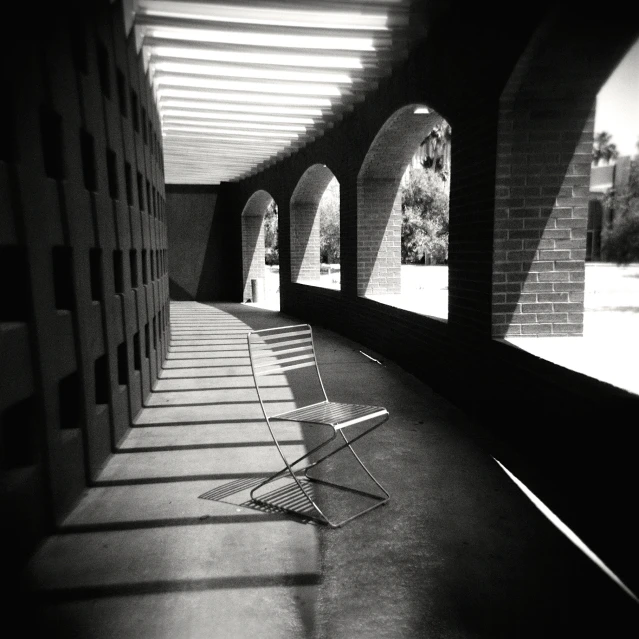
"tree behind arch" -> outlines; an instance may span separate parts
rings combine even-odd
[[[275,265],[279,264],[279,245],[278,222],[278,209],[274,199],[269,205],[265,214],[264,223],[265,251],[265,260],[267,265]]]

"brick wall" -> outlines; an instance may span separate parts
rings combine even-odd
[[[13,568],[46,530],[65,516],[89,481],[95,479],[106,460],[127,431],[165,358],[168,304],[164,186],[159,120],[133,37],[125,38],[121,5],[101,2],[84,15],[81,10],[65,11],[65,5],[12,23],[12,33],[2,33],[3,112],[0,121],[0,179],[2,218],[0,229],[0,259],[5,280],[10,279],[0,315],[0,351],[3,380],[0,390],[1,432],[1,492],[3,565]]]

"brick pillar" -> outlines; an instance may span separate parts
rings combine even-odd
[[[264,279],[265,275],[265,246],[263,217],[257,216],[242,216],[242,253],[244,286],[243,293],[243,300],[252,299],[251,279],[258,278]]]
[[[266,191],[260,190],[253,194],[247,202],[242,213],[242,258],[243,280],[243,300],[252,299],[251,278],[265,278],[265,259],[264,216],[268,207],[274,199]]]
[[[321,164],[315,164],[305,171],[298,183],[291,198],[290,217],[291,282],[319,282],[320,276],[320,216],[318,212],[319,203],[328,185],[334,176],[330,169]]]
[[[497,337],[512,336],[558,336],[583,334],[585,263],[591,154],[592,149],[596,94],[610,69],[593,63],[599,58],[593,52],[597,45],[589,40],[592,34],[571,31],[569,38],[558,22],[533,41],[518,63],[501,98],[497,164],[493,283],[493,335]]]
[[[313,201],[309,202],[296,202],[291,205],[291,278],[293,282],[306,281],[319,281],[320,277],[320,217],[318,213],[318,202]]]
[[[400,185],[402,176],[420,144],[436,125],[442,121],[442,116],[431,110],[421,108],[416,114],[416,104],[399,108],[384,124],[373,141],[362,164],[357,181],[357,262],[358,266],[357,285],[358,295],[397,294],[401,292],[401,231],[402,221]]]
[[[591,152],[593,135],[594,111],[587,117],[583,131],[576,141],[557,141],[562,125],[568,131],[574,123],[558,114],[533,121],[511,111],[504,113],[499,139],[494,246],[493,297],[493,336],[522,336],[583,335],[586,235]],[[502,128],[512,128],[508,133]]]
[[[396,294],[401,292],[401,228],[402,224],[401,195],[399,188],[399,179],[387,179],[375,178],[360,181],[358,185],[358,234],[357,251],[358,273],[358,295],[377,294]]]

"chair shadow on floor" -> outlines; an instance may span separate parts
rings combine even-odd
[[[198,496],[198,498],[232,505],[271,515],[279,515],[306,524],[324,525],[312,519],[314,509],[295,481],[289,476],[284,476],[268,484],[268,491],[260,495],[260,500],[269,502],[268,504],[255,502],[250,495],[251,491],[265,480],[263,475],[233,479]],[[364,493],[356,490],[350,490],[309,480],[302,475],[298,475],[298,479],[308,493],[315,500],[330,507],[335,514],[342,514],[350,509],[375,502]]]
[[[264,496],[272,502],[270,506],[259,504],[250,498],[250,491],[264,481],[263,475],[233,480],[199,495],[200,499],[216,501],[254,510],[267,514],[281,515],[295,519],[300,523],[315,523],[303,515],[307,512],[312,513],[312,508],[294,480],[286,478],[274,483],[276,487]],[[305,480],[305,485],[310,483]]]

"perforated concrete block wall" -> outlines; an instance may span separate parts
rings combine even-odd
[[[3,113],[0,122],[0,184],[1,194],[0,259],[5,286],[0,314],[1,421],[0,472],[3,520],[12,522],[2,530],[22,551],[68,512],[86,485],[98,477],[102,466],[126,432],[156,378],[166,353],[168,322],[168,289],[163,167],[159,118],[133,37],[125,38],[121,4],[104,1],[83,13],[82,7],[66,10],[63,3],[29,23],[29,29],[16,22],[16,31],[2,38]]]

